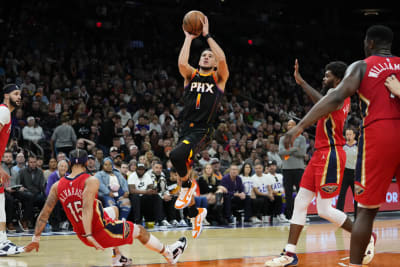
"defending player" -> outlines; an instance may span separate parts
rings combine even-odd
[[[296,246],[302,230],[306,221],[307,209],[313,198],[317,197],[317,209],[320,216],[351,233],[353,224],[346,214],[332,207],[332,199],[339,194],[345,166],[346,156],[343,146],[345,142],[343,135],[344,124],[350,108],[350,98],[346,98],[342,104],[337,107],[337,110],[320,119],[317,124],[315,143],[316,150],[311,159],[305,171],[301,180],[299,192],[295,200],[294,212],[291,221],[290,230],[287,244],[281,256],[268,261],[264,264],[267,266],[294,266],[298,264],[298,259],[296,253]],[[334,88],[339,84],[343,77],[347,67],[345,63],[338,61],[332,62],[326,65],[325,70],[325,75],[323,79],[321,93],[310,86],[300,75],[298,62],[296,58],[294,76],[297,84],[301,86],[314,103],[318,102],[327,92],[328,88]],[[365,263],[372,260],[374,247],[375,235],[371,240],[370,252],[365,260]]]
[[[0,107],[0,162],[6,148],[11,130],[11,112],[16,108],[20,106],[21,102],[21,91],[19,87],[15,84],[9,84],[3,87],[4,100]],[[17,246],[7,239],[6,230],[5,196],[4,189],[4,184],[8,182],[9,174],[4,171],[0,164],[0,256],[4,256],[18,254],[24,252],[23,248]]]
[[[218,105],[224,93],[225,85],[228,79],[229,73],[224,52],[209,34],[209,24],[206,16],[203,22],[203,29],[202,34],[210,47],[202,52],[199,62],[199,68],[195,69],[188,62],[191,43],[197,36],[188,33],[184,31],[186,37],[178,59],[179,70],[184,79],[184,108],[180,114],[181,129],[179,142],[170,155],[171,161],[179,175],[182,188],[178,198],[175,203],[175,209],[182,209],[188,207],[188,211],[189,217],[194,218],[192,236],[196,239],[200,234],[202,230],[202,222],[207,214],[207,210],[203,208],[196,209],[193,194],[196,190],[196,183],[192,183],[189,179],[192,165],[192,157],[205,148],[209,143],[214,130],[213,125],[216,116]]]
[[[32,242],[25,247],[25,251],[29,252],[35,249],[38,251],[39,247],[40,236],[55,205],[60,200],[64,210],[76,233],[78,238],[85,244],[100,250],[111,247],[113,249],[112,266],[128,266],[132,264],[132,260],[125,257],[120,253],[118,247],[127,244],[132,244],[134,238],[137,238],[147,248],[163,255],[169,263],[176,263],[187,246],[186,238],[182,237],[176,242],[170,245],[164,245],[155,237],[146,231],[141,225],[137,225],[125,220],[117,220],[118,216],[118,207],[103,208],[97,197],[99,186],[99,180],[85,172],[85,165],[87,161],[87,154],[85,150],[77,149],[70,153],[72,169],[71,174],[62,178],[52,186],[47,200],[36,222],[35,231]]]
[[[370,242],[370,238],[374,219],[381,205],[386,199],[386,194],[392,179],[400,170],[400,158],[398,154],[400,147],[399,139],[400,135],[400,99],[396,96],[395,92],[391,93],[385,86],[386,78],[393,75],[400,76],[400,58],[391,55],[391,47],[393,39],[393,33],[390,28],[380,25],[374,25],[367,30],[364,42],[365,59],[357,61],[350,65],[341,83],[318,102],[296,127],[292,128],[285,136],[285,146],[288,148],[294,138],[320,118],[337,109],[345,99],[358,92],[360,100],[360,108],[363,120],[358,145],[358,156],[356,165],[355,190],[355,198],[358,203],[357,215],[351,236],[350,253],[350,266],[361,266],[365,250]]]

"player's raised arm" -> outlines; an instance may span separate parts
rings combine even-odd
[[[93,208],[93,204],[96,198],[96,194],[97,194],[99,189],[100,183],[98,179],[92,176],[86,180],[85,184],[85,188],[82,195],[83,204],[82,205],[82,221],[85,232],[84,237],[94,245],[96,249],[105,250],[92,236],[92,230]]]
[[[315,123],[319,119],[336,110],[343,102],[347,97],[352,96],[356,92],[360,85],[363,76],[365,72],[366,65],[364,61],[358,61],[349,66],[343,79],[340,83],[335,89],[331,89],[323,98],[315,104],[312,108],[298,124],[285,134],[284,140],[284,144],[285,148],[289,148],[297,136],[301,134],[303,130]]]
[[[296,83],[302,87],[306,94],[310,97],[314,104],[315,103],[317,102],[324,96],[316,90],[307,83],[302,77],[299,71],[299,68],[298,59],[295,60],[294,71],[294,76]]]
[[[186,86],[191,76],[194,71],[194,69],[189,63],[190,48],[191,46],[192,40],[196,38],[197,36],[191,34],[183,30],[185,34],[185,39],[178,58],[178,66],[180,73],[185,80],[185,86]]]
[[[51,213],[58,201],[57,190],[58,182],[56,182],[51,188],[48,196],[44,206],[41,211],[37,219],[35,227],[35,231],[33,236],[32,238],[32,242],[25,247],[25,252],[29,252],[35,249],[36,249],[37,252],[39,249],[39,243],[41,234],[43,231],[46,225],[48,220]]]
[[[202,20],[203,26],[203,30],[202,35],[206,38],[207,42],[216,58],[217,62],[217,67],[218,85],[224,85],[219,87],[225,88],[224,87],[224,86],[229,76],[229,72],[224,51],[222,49],[216,42],[209,34],[209,24],[207,16],[205,16],[203,22]]]

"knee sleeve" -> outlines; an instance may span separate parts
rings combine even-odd
[[[171,151],[170,156],[171,161],[173,165],[177,171],[180,177],[182,177],[186,176],[188,169],[187,170],[187,165],[190,160],[192,151],[191,146],[190,144],[186,144],[181,142],[176,147],[176,148]]]
[[[134,224],[133,231],[133,238],[135,238],[135,239],[139,237],[140,235],[140,226],[136,224]]]
[[[294,208],[292,217],[290,221],[293,224],[301,225],[305,225],[308,207],[315,195],[315,193],[311,191],[301,187],[295,199]]]
[[[318,194],[317,201],[317,205],[318,215],[323,218],[333,223],[338,227],[342,226],[345,221],[347,217],[347,215],[341,211],[337,209],[332,207],[332,198],[328,198],[326,199],[321,198],[320,194]]]

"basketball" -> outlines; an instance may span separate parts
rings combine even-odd
[[[187,32],[194,35],[200,35],[203,29],[203,26],[202,21],[204,20],[205,16],[201,11],[193,10],[185,14],[183,21],[183,29]]]

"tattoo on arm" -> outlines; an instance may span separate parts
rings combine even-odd
[[[58,200],[57,193],[57,187],[58,183],[57,183],[52,186],[50,193],[42,210],[40,213],[35,226],[35,236],[40,236],[44,229],[47,223],[48,219]]]

